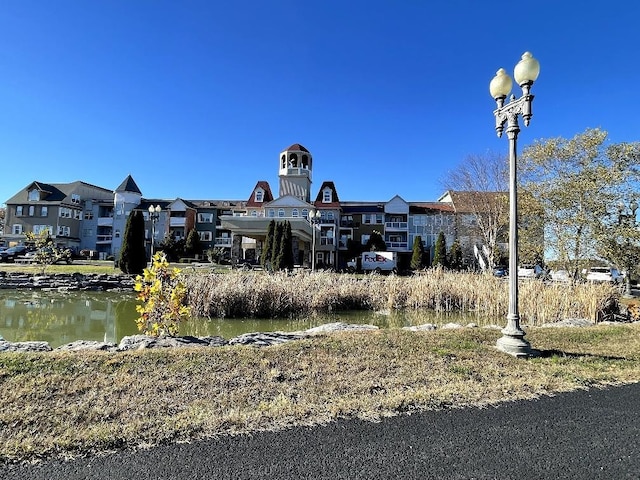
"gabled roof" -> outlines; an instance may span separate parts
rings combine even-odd
[[[264,205],[265,208],[272,207],[280,207],[311,208],[314,206],[306,202],[293,195],[284,195]]]
[[[439,202],[452,203],[455,213],[475,213],[479,211],[487,210],[487,207],[495,203],[505,197],[509,193],[505,192],[492,192],[470,191],[457,191],[449,190],[442,195],[438,200]]]
[[[443,213],[447,212],[448,213],[454,212],[454,208],[452,204],[448,203],[440,202],[409,202],[409,212],[413,214],[431,214],[439,212]]]
[[[274,197],[271,191],[269,183],[266,181],[258,181],[252,192],[250,197],[246,204],[247,207],[263,207],[265,203],[273,201]],[[261,188],[264,192],[263,201],[258,203],[255,199],[255,194],[257,189]]]
[[[62,202],[73,193],[81,186],[88,187],[111,195],[112,191],[108,189],[90,184],[80,181],[76,181],[68,183],[58,183],[50,184],[37,181],[33,181],[4,203],[9,204],[28,203],[28,192],[32,190],[36,189],[45,194],[39,201],[44,202]]]
[[[131,175],[128,175],[125,179],[115,191],[116,192],[127,192],[136,193],[142,195],[142,193],[133,179]]]
[[[333,181],[325,181],[322,185],[319,190],[316,198],[314,204],[318,208],[340,208],[340,203],[336,189]],[[330,188],[332,192],[331,202],[323,202],[323,192],[326,188]]]

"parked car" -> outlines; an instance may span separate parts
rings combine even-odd
[[[25,255],[29,250],[27,246],[21,245],[11,247],[3,251],[0,251],[0,262],[12,262],[16,259],[14,258]]]
[[[541,266],[537,265],[521,265],[518,269],[518,278],[528,278],[532,279],[537,278],[541,278],[545,273]]]
[[[258,260],[254,259],[244,259],[238,258],[240,259],[237,259],[235,264],[233,268],[246,270],[250,270],[258,266],[259,266],[259,264]]]
[[[566,270],[551,270],[549,276],[552,281],[561,282],[567,283],[571,281],[571,278],[569,274]]]
[[[496,267],[493,271],[493,275],[497,277],[504,277],[508,276],[508,270],[506,267],[500,266],[498,267]]]
[[[599,282],[620,283],[623,281],[623,277],[619,271],[615,268],[609,267],[591,267],[588,272],[586,276],[586,280],[592,282]]]

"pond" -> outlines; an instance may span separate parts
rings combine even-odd
[[[78,340],[103,341],[117,343],[125,336],[139,333],[134,320],[138,317],[135,307],[137,303],[134,293],[94,292],[69,292],[65,293],[21,290],[0,290],[0,336],[10,342],[27,341],[46,341],[54,348]],[[250,332],[297,331],[333,322],[376,325],[381,328],[395,328],[428,323],[443,324],[449,322],[465,324],[471,322],[481,323],[475,316],[447,315],[425,312],[388,312],[352,311],[304,318],[258,319],[193,319],[181,325],[180,335],[207,336],[220,336],[228,339]]]

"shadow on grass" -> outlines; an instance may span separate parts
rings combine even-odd
[[[585,353],[579,353],[567,352],[559,350],[538,350],[540,358],[550,358],[555,356],[565,358],[591,358],[601,360],[628,360],[626,357],[601,355]]]

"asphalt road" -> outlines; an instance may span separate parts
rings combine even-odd
[[[0,468],[0,479],[56,480],[91,479],[190,479],[279,479],[392,479],[396,480],[425,479],[640,479],[640,383],[603,390],[581,391],[538,400],[513,402],[486,409],[464,409],[399,416],[377,423],[342,421],[315,428],[297,428],[282,432],[266,432],[248,436],[226,437],[187,444],[171,445],[137,452],[123,451],[108,456],[87,458],[66,462],[54,461],[28,466]]]

